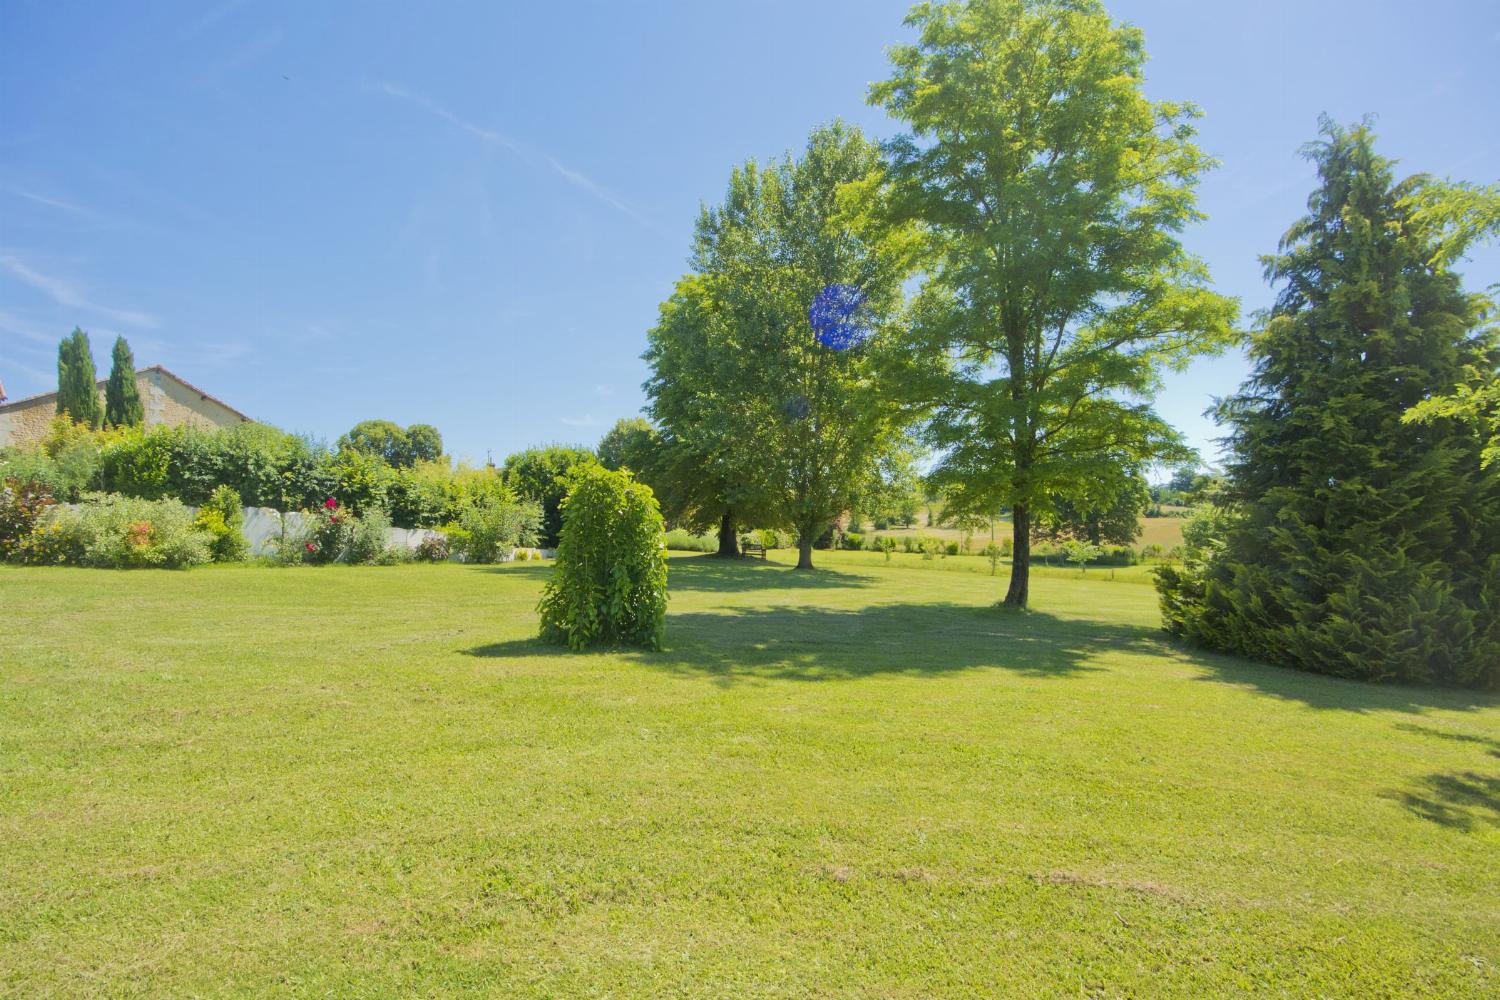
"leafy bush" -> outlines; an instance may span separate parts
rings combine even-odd
[[[950,541],[944,544],[944,554],[948,556],[957,556],[960,552],[960,546],[958,542]]]
[[[21,558],[30,563],[67,563],[106,568],[182,568],[210,561],[210,535],[195,524],[193,514],[175,498],[155,501],[109,494],[89,494],[74,508],[57,506],[50,508],[22,549]]]
[[[517,547],[535,545],[542,520],[541,507],[535,503],[490,495],[481,497],[464,508],[459,517],[456,529],[446,532],[453,547],[466,562],[491,563],[507,560]]]
[[[0,489],[0,558],[10,558],[18,546],[33,530],[38,520],[48,508],[56,503],[49,487],[35,481],[22,482],[14,479],[6,479]]]
[[[433,534],[425,537],[419,542],[413,553],[413,557],[416,561],[429,562],[442,562],[449,559],[451,553],[449,540],[444,534]]]
[[[368,510],[361,516],[353,520],[344,556],[345,561],[354,564],[373,564],[399,561],[399,552],[388,544],[388,536],[391,526],[390,518],[382,508],[377,507]]]
[[[197,524],[209,533],[212,539],[210,546],[212,558],[217,562],[240,562],[248,558],[249,544],[243,533],[243,513],[239,495],[232,487],[221,485],[214,490],[205,504],[199,509]]]
[[[1002,557],[1002,550],[1000,546],[991,542],[982,550],[981,555],[988,559],[990,563],[992,576],[996,575],[997,571],[998,565]]]
[[[1085,571],[1088,564],[1099,557],[1102,553],[1101,547],[1089,541],[1080,539],[1070,539],[1063,543],[1063,551],[1067,560],[1077,566],[1081,572]]]
[[[541,634],[545,639],[580,648],[597,643],[621,643],[661,648],[667,598],[667,570],[662,516],[652,491],[625,471],[614,472],[593,464],[576,471],[569,477],[569,490],[561,506],[563,521],[557,552],[557,564],[540,602]]]
[[[864,537],[862,534],[855,532],[847,532],[842,536],[841,547],[846,550],[857,551],[863,549]]]
[[[675,551],[686,551],[706,553],[716,552],[718,545],[717,538],[704,535],[696,535],[681,529],[674,529],[665,535],[665,544],[667,549]]]

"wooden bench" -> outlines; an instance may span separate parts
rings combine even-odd
[[[758,541],[753,540],[746,538],[741,540],[741,552],[744,557],[750,558],[758,554],[763,561],[768,559],[766,546]]]

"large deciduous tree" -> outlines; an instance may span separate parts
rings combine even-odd
[[[1322,140],[1307,148],[1322,180],[1301,218],[1283,238],[1279,254],[1266,260],[1268,278],[1281,286],[1273,308],[1251,343],[1252,376],[1217,412],[1229,428],[1228,515],[1182,570],[1164,568],[1158,576],[1167,630],[1213,648],[1312,671],[1368,679],[1495,687],[1500,676],[1500,466],[1483,464],[1486,430],[1474,422],[1439,411],[1402,419],[1425,401],[1448,392],[1471,372],[1494,374],[1500,355],[1487,297],[1465,293],[1449,265],[1479,230],[1454,231],[1422,212],[1424,176],[1397,181],[1366,127],[1343,128],[1325,121]]]
[[[124,337],[117,337],[113,347],[111,372],[106,385],[104,418],[107,425],[118,428],[141,426],[144,422],[144,408],[139,392],[131,349]]]
[[[1196,109],[1186,104],[1152,102],[1142,93],[1145,52],[1140,30],[1113,23],[1098,0],[976,0],[914,8],[907,21],[921,33],[917,43],[893,49],[894,76],[872,88],[871,100],[908,124],[910,132],[892,142],[880,211],[889,222],[920,222],[930,239],[929,277],[915,303],[911,347],[949,360],[943,371],[905,382],[912,399],[934,407],[929,437],[941,456],[931,475],[955,512],[1013,511],[1014,557],[1005,605],[1027,606],[1033,515],[1049,511],[1053,498],[1081,500],[1092,484],[1127,462],[1180,461],[1189,455],[1179,436],[1150,408],[1162,371],[1233,342],[1237,304],[1209,290],[1207,270],[1178,240],[1183,228],[1199,218],[1193,189],[1212,162],[1193,142]]]
[[[799,538],[798,568],[811,569],[812,543],[848,508],[899,431],[902,413],[895,396],[877,382],[892,353],[892,322],[902,305],[902,283],[910,270],[904,230],[890,229],[873,236],[857,230],[840,199],[843,188],[870,178],[881,167],[879,149],[852,126],[838,123],[814,130],[802,154],[762,167],[752,161],[734,170],[723,203],[703,211],[697,224],[692,261],[696,273],[680,283],[652,337],[653,379],[646,384],[654,415],[669,446],[681,443],[685,470],[705,468],[704,486],[734,492],[720,499],[719,510],[760,509],[770,522],[793,530]]]
[[[77,327],[73,332],[59,344],[58,363],[58,392],[56,404],[56,413],[65,414],[72,420],[92,428],[100,427],[101,411],[95,366],[88,335]]]

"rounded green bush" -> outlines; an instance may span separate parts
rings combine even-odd
[[[539,606],[542,638],[580,648],[596,644],[625,644],[660,649],[663,634],[667,594],[664,523],[651,488],[634,480],[629,471],[611,471],[599,466],[584,466],[568,476],[568,492],[561,505],[562,523],[553,574],[546,586]]]

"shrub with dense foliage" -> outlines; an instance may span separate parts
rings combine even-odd
[[[464,507],[455,523],[444,530],[455,553],[466,562],[493,563],[510,559],[517,547],[536,545],[542,525],[542,508],[533,501],[519,500],[507,492],[482,496]]]
[[[210,547],[213,560],[217,562],[239,562],[245,560],[249,553],[249,544],[243,533],[243,512],[240,496],[231,486],[219,486],[211,493],[209,499],[198,509],[197,524],[209,533],[212,539]]]
[[[1486,434],[1472,423],[1438,417],[1422,424],[1402,420],[1408,410],[1456,385],[1475,367],[1493,371],[1500,358],[1494,329],[1484,325],[1485,297],[1467,294],[1445,262],[1443,246],[1454,235],[1427,227],[1415,207],[1429,182],[1421,176],[1397,183],[1366,128],[1343,129],[1325,122],[1322,141],[1309,149],[1322,180],[1305,217],[1290,230],[1268,270],[1282,286],[1268,322],[1251,342],[1252,377],[1218,412],[1231,429],[1227,516],[1206,514],[1185,529],[1185,565],[1157,571],[1167,630],[1209,647],[1308,670],[1365,679],[1494,687],[1500,675],[1500,468],[1482,464]]]
[[[5,479],[0,487],[0,558],[8,559],[22,542],[34,529],[37,522],[50,506],[55,505],[55,500],[48,486],[33,481],[23,482],[16,479]]]
[[[57,505],[48,508],[15,552],[20,561],[32,564],[71,564],[103,568],[182,568],[209,562],[211,535],[196,524],[193,513],[176,499],[148,500],[111,494],[91,494],[74,507]]]
[[[668,594],[663,519],[652,491],[626,472],[609,470],[597,465],[585,465],[568,478],[568,492],[561,506],[563,521],[553,576],[547,583],[539,608],[542,638],[580,648],[595,644],[623,644],[661,648]]]
[[[557,445],[530,449],[506,457],[503,468],[506,485],[520,498],[541,505],[542,515],[539,544],[548,548],[558,545],[562,520],[561,503],[567,492],[568,475],[576,468],[599,464],[595,453],[587,449]]]

